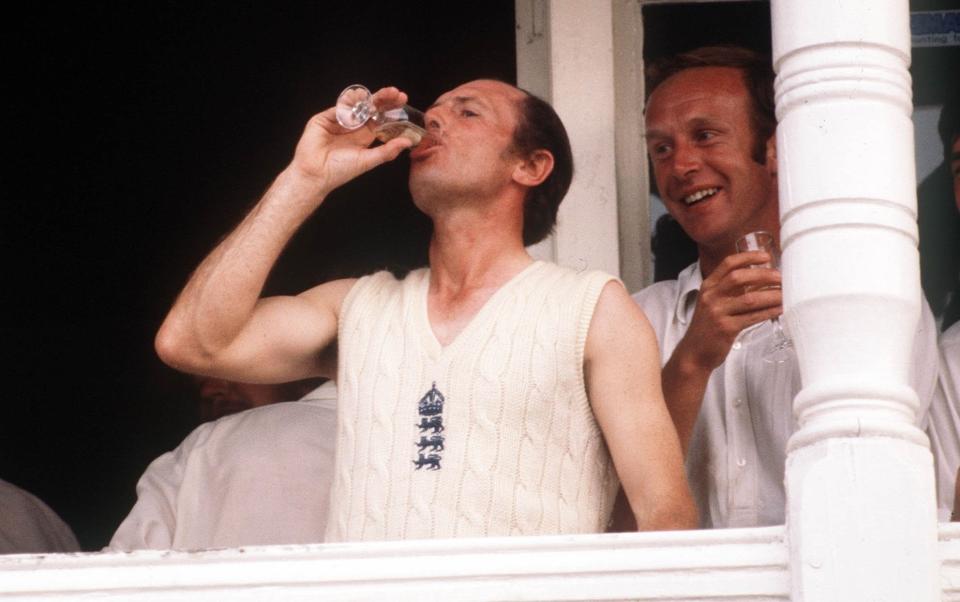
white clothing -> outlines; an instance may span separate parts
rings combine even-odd
[[[581,273],[549,263],[535,261],[496,291],[450,345],[440,346],[429,322],[427,306],[430,270],[416,270],[400,282],[386,271],[359,280],[347,296],[340,315],[338,451],[327,541],[602,532],[608,521],[618,484],[609,454],[587,397],[583,368],[585,342],[597,300],[611,276],[598,272]]]
[[[112,538],[108,550],[159,549],[199,549],[255,545],[323,542],[335,443],[336,385],[329,381],[300,400],[267,405],[228,416],[199,426],[174,451],[164,454],[151,463],[137,485],[138,500]]]
[[[781,364],[763,362],[763,351],[773,343],[774,329],[770,320],[743,330],[734,342],[724,363],[711,374],[686,457],[687,475],[704,527],[747,527],[783,524],[785,519],[784,471],[787,440],[798,427],[792,408],[793,397],[800,391],[800,378],[796,355]],[[632,296],[650,319],[658,338],[663,364],[667,361],[688,329],[702,281],[699,264],[695,262],[678,275],[678,279],[656,283]],[[925,302],[913,349],[911,382],[922,403],[918,426],[923,423],[936,379],[935,322]]]
[[[940,336],[940,373],[930,410],[930,423],[928,430],[937,470],[938,512],[940,521],[949,521],[954,503],[955,481],[960,462],[960,322],[956,322]]]
[[[53,510],[32,494],[8,482],[0,480],[0,554],[28,554],[73,552],[80,551],[80,547],[72,531]]]

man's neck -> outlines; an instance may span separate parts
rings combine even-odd
[[[734,253],[735,249],[732,246],[728,248],[714,248],[702,246],[698,246],[698,258],[700,271],[703,278],[706,279],[722,261],[727,256]]]
[[[441,345],[449,345],[466,326],[492,295],[533,261],[522,245],[521,226],[516,218],[487,211],[483,214],[474,210],[462,207],[448,215],[434,216],[434,231],[429,253],[431,271],[428,298],[428,315],[431,327]]]
[[[463,209],[434,217],[434,233],[430,243],[429,256],[431,271],[431,294],[454,297],[471,290],[499,287],[533,261],[522,244],[522,226],[495,211],[478,211],[471,209]]]

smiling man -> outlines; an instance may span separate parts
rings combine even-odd
[[[426,113],[427,136],[411,153],[409,185],[415,204],[434,222],[427,269],[418,270],[399,281],[388,273],[326,283],[294,297],[259,298],[266,276],[290,237],[336,187],[399,155],[412,141],[402,137],[374,147],[370,128],[348,133],[335,122],[333,108],[310,119],[292,161],[239,226],[199,265],[157,335],[157,351],[167,363],[186,371],[251,382],[282,382],[316,376],[335,377],[338,387],[338,444],[326,541],[497,535],[598,532],[606,527],[619,478],[640,529],[685,528],[696,521],[683,473],[680,447],[661,395],[656,340],[649,324],[618,281],[600,272],[581,273],[533,260],[524,248],[549,234],[572,176],[572,157],[564,128],[549,104],[505,83],[480,79],[443,94]],[[374,95],[380,109],[403,105],[406,95],[391,87]]]
[[[657,186],[666,208],[698,246],[698,261],[681,272],[677,279],[654,284],[634,296],[651,321],[658,336],[663,363],[663,391],[686,454],[687,473],[704,527],[747,527],[784,523],[785,500],[783,480],[787,440],[796,428],[791,401],[800,388],[800,374],[794,353],[783,363],[767,363],[763,356],[775,333],[770,319],[782,313],[781,276],[776,270],[759,266],[771,259],[762,252],[736,253],[735,240],[750,231],[765,230],[780,238],[773,84],[774,76],[768,58],[739,47],[705,47],[655,63],[647,75],[646,142]],[[926,305],[914,346],[913,385],[926,412],[936,376],[935,324]]]

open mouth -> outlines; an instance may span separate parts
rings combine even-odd
[[[410,152],[410,159],[416,159],[426,155],[433,149],[439,146],[439,142],[435,138],[428,134],[422,138],[419,144],[412,148]]]
[[[717,188],[707,188],[705,189],[699,190],[682,198],[685,205],[690,206],[709,198],[715,195],[721,189]]]

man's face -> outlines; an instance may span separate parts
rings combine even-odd
[[[778,215],[775,148],[772,141],[767,145],[764,164],[757,163],[752,156],[756,144],[750,117],[751,105],[749,94],[739,70],[725,67],[703,67],[684,70],[661,83],[650,96],[646,111],[646,142],[659,192],[668,210],[692,239],[701,247],[730,253],[737,237],[752,230],[778,230]]]
[[[410,190],[415,200],[437,198],[437,191],[445,195],[458,193],[476,197],[491,195],[510,182],[517,157],[511,152],[513,136],[518,119],[518,103],[524,98],[524,93],[510,85],[490,80],[477,80],[463,85],[440,96],[426,112],[427,128],[430,134],[423,142],[411,151]]]
[[[960,212],[960,135],[954,139],[952,146],[951,153],[950,171],[952,175],[954,196],[957,209]]]

